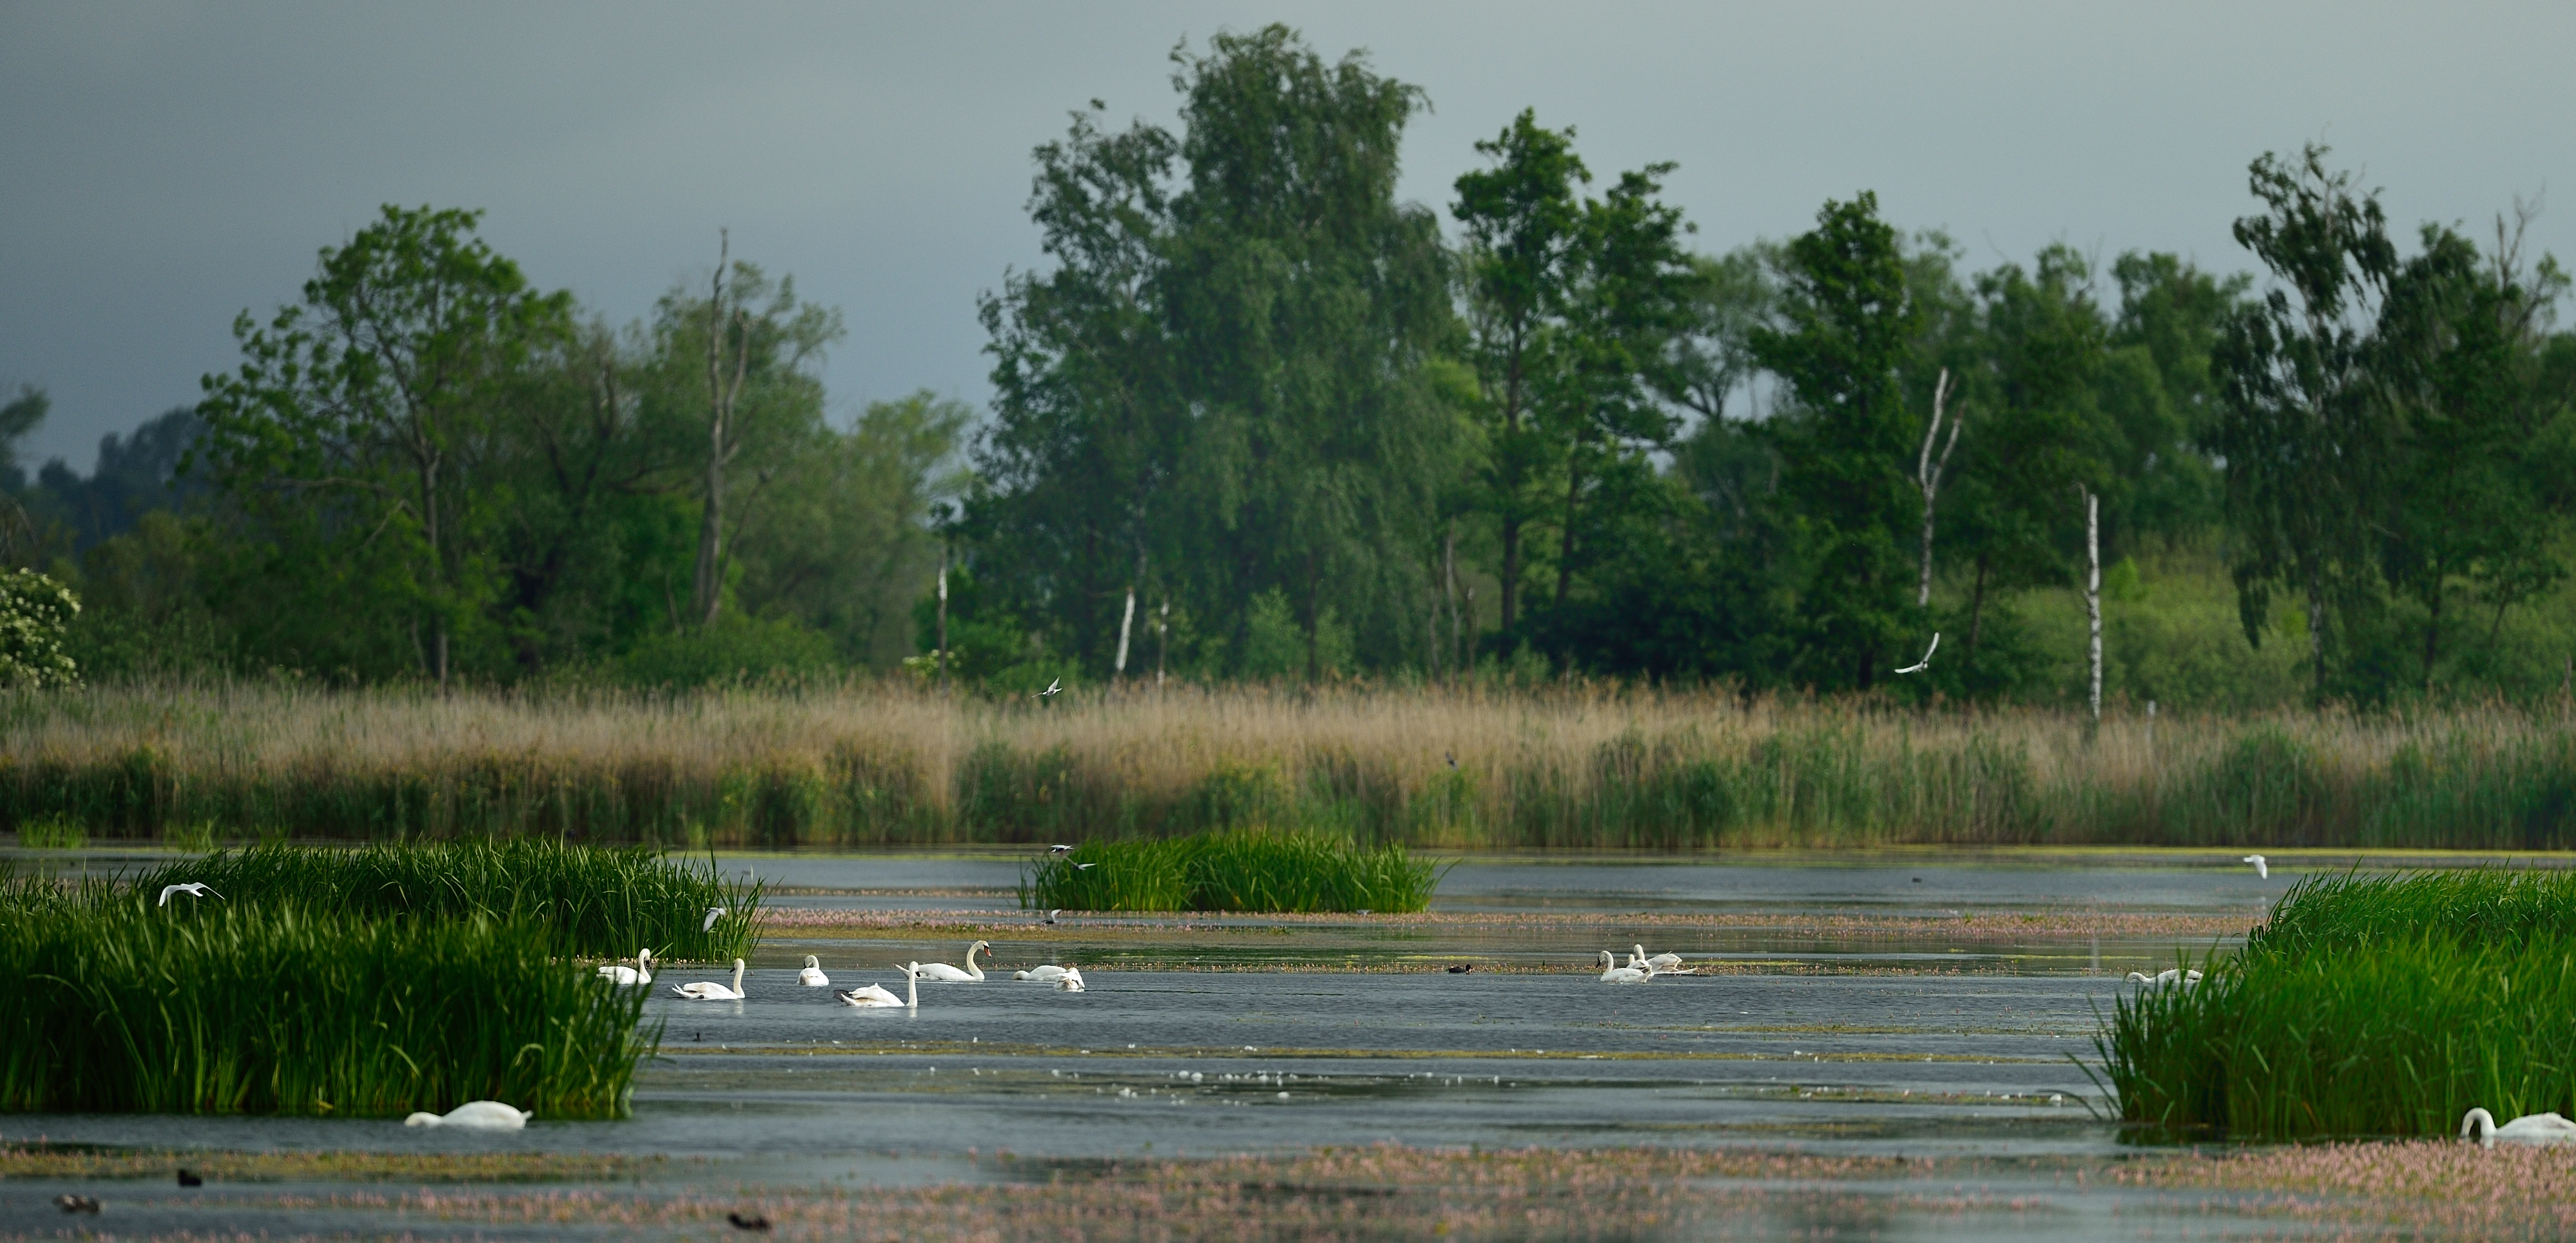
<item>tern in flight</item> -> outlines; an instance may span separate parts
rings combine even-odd
[[[1050,686],[1045,690],[1038,693],[1039,697],[1053,696],[1061,691],[1060,678],[1051,680]]]
[[[174,893],[187,893],[191,896],[201,898],[208,896],[220,898],[220,894],[213,893],[205,882],[190,883],[168,885],[161,890],[157,905],[166,906]]]
[[[2252,866],[2257,870],[2259,878],[2268,879],[2268,862],[2262,854],[2253,854],[2244,857],[2241,861]]]
[[[709,907],[706,912],[702,925],[702,933],[710,931],[716,922],[727,913],[728,907]]]
[[[1934,632],[1930,644],[1921,660],[1913,665],[1893,670],[1899,674],[1909,674],[1919,672],[1926,668],[1933,654],[1937,649],[1940,638],[1939,632]]]

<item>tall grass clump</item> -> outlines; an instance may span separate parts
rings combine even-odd
[[[280,902],[255,906],[208,903],[155,908],[149,895],[92,884],[72,892],[21,880],[0,889],[0,1075],[0,1110],[23,1112],[125,1112],[385,1116],[444,1111],[471,1099],[498,1099],[555,1119],[610,1118],[626,1114],[635,1067],[659,1042],[659,1030],[640,1031],[643,990],[620,990],[563,958],[542,927],[489,919],[372,921]]]
[[[2080,714],[2039,707],[1928,709],[1865,699],[1822,700],[1575,683],[1514,691],[1483,687],[1168,687],[997,701],[869,682],[667,693],[602,690],[491,692],[219,682],[0,692],[0,830],[61,823],[98,838],[173,839],[211,825],[217,837],[411,841],[528,836],[576,842],[787,847],[1164,837],[1269,824],[1430,848],[1551,847],[1692,851],[1753,846],[2035,843],[2576,849],[2576,715],[2563,708],[2480,705],[2410,712],[2299,711],[2158,720],[2113,708],[2098,727]]]
[[[546,838],[341,848],[271,844],[172,863],[140,874],[130,883],[149,898],[171,883],[205,882],[227,903],[288,906],[364,920],[408,918],[433,921],[484,918],[538,929],[560,953],[623,958],[643,946],[674,960],[712,961],[747,955],[764,884],[727,879],[710,866],[690,867],[648,847],[608,848],[566,845]],[[712,928],[703,927],[705,910],[727,908]]]
[[[1438,881],[1439,867],[1413,858],[1399,845],[1368,847],[1324,833],[1235,830],[1187,837],[1084,844],[1069,853],[1033,862],[1018,889],[1022,906],[1033,909],[1276,912],[1412,912],[1426,909]]]
[[[2098,1047],[2123,1120],[2174,1135],[2215,1134],[2237,1139],[2300,1139],[2332,1136],[2453,1134],[2469,1107],[2483,1106],[2500,1117],[2576,1109],[2576,897],[2576,877],[2503,872],[2455,872],[2394,876],[2313,878],[2292,889],[2240,954],[2213,962],[2197,987],[2143,989],[2117,1000]]]

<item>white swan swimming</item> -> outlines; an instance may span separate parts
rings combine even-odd
[[[1015,972],[1013,979],[1020,981],[1054,983],[1063,978],[1068,972],[1067,968],[1050,964]]]
[[[1633,953],[1627,966],[1650,970],[1656,975],[1683,975],[1696,973],[1696,968],[1684,968],[1682,959],[1678,954],[1670,953],[1647,956],[1641,943],[1632,946]]]
[[[528,1119],[533,1117],[533,1111],[523,1111],[497,1101],[479,1100],[463,1104],[443,1116],[426,1112],[414,1112],[405,1119],[404,1125],[408,1127],[450,1127],[462,1129],[498,1131],[523,1129]]]
[[[686,999],[712,1001],[744,999],[745,995],[742,988],[745,965],[744,961],[738,957],[735,961],[731,987],[713,982],[695,982],[673,986],[674,993]]]
[[[1642,983],[1651,979],[1655,972],[1649,969],[1616,965],[1615,955],[1608,949],[1599,952],[1603,972],[1598,979],[1602,982],[1617,983]]]
[[[1055,986],[1059,991],[1076,992],[1088,991],[1078,968],[1069,968],[1055,981]]]
[[[907,986],[907,998],[899,999],[881,986],[872,984],[847,991],[836,991],[834,996],[844,1004],[856,1008],[917,1007],[917,975],[908,969],[899,967],[906,970]]]
[[[2537,1145],[2576,1143],[2576,1124],[2554,1112],[2524,1115],[2499,1127],[2485,1108],[2471,1108],[2463,1118],[2459,1137],[2465,1139],[2474,1137],[2482,1145],[2491,1146],[2499,1140],[2510,1143]]]
[[[2178,968],[2165,970],[2151,977],[2144,973],[2135,971],[2129,972],[2126,980],[2152,988],[2178,984],[2187,986],[2199,983],[2203,976],[2199,970],[2184,971]]]
[[[965,955],[966,968],[962,970],[956,967],[940,963],[920,964],[919,970],[924,977],[935,980],[954,982],[982,982],[986,977],[974,960],[977,952],[990,952],[990,942],[979,940],[969,946]]]
[[[806,964],[798,973],[798,984],[808,987],[828,987],[830,980],[820,967],[818,957],[809,954],[805,959]]]
[[[611,980],[619,986],[649,985],[653,980],[649,972],[650,950],[646,948],[638,950],[636,966],[632,968],[617,964],[603,965],[597,969],[597,975]]]

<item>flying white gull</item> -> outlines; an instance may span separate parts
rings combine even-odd
[[[1940,637],[1939,632],[1934,632],[1930,644],[1921,660],[1913,665],[1893,670],[1899,674],[1909,674],[1921,671],[1926,668],[1933,654],[1937,649]]]

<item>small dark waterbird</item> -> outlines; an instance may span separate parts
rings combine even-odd
[[[67,1193],[56,1198],[54,1202],[66,1214],[82,1213],[97,1215],[101,1210],[100,1202],[94,1198]]]
[[[757,1214],[746,1215],[740,1212],[729,1212],[727,1216],[729,1223],[739,1230],[758,1232],[769,1232],[772,1228],[772,1224],[765,1216]]]
[[[202,1187],[204,1181],[202,1177],[185,1168],[181,1168],[176,1171],[177,1179],[177,1185],[184,1188]]]
[[[1070,852],[1075,846],[1065,844],[1051,844],[1048,849],[1048,854],[1052,856],[1061,856]]]
[[[1473,972],[1473,964],[1456,964],[1445,968],[1449,974],[1463,974]]]

